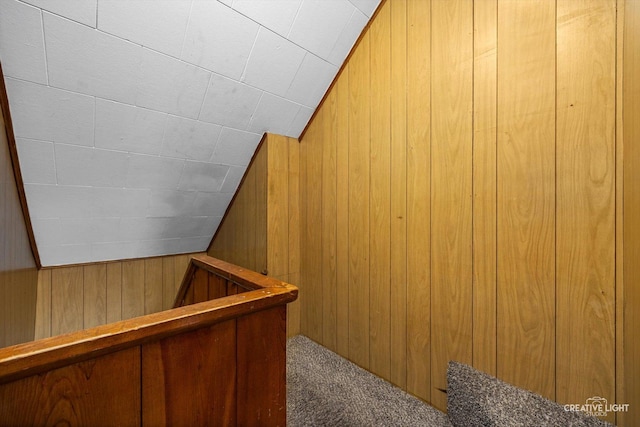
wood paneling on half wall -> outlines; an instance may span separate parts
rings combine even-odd
[[[288,283],[295,284],[299,281],[300,261],[300,210],[299,169],[300,145],[296,139],[272,134],[266,134],[245,174],[242,182],[208,250],[208,255],[275,278]],[[287,305],[287,332],[289,336],[298,334],[300,330],[300,299]]]
[[[176,294],[184,276],[190,257],[198,254],[185,254],[169,256],[62,267],[45,268],[38,271],[38,286],[35,322],[35,339],[45,338],[156,312],[172,308]]]
[[[2,73],[0,69],[0,101],[2,108],[0,116],[1,125],[0,134],[0,348],[33,340],[36,299],[37,269],[19,196],[18,187],[21,183],[17,182],[12,157],[17,155],[10,122],[10,117]]]
[[[300,292],[302,333],[445,411],[447,361],[458,360],[561,403],[583,403],[593,395],[638,407],[637,378],[624,374],[626,386],[616,385],[616,372],[637,373],[637,360],[630,366],[634,346],[619,342],[639,342],[628,304],[637,293],[637,235],[628,241],[640,218],[635,206],[639,167],[631,150],[622,152],[620,105],[625,105],[624,141],[637,141],[637,114],[638,36],[631,12],[637,14],[639,1],[627,1],[624,62],[621,55],[625,0],[390,0],[384,1],[300,140],[301,264]],[[615,302],[621,273],[622,237],[625,243],[624,294]],[[624,308],[625,336],[615,322]],[[624,229],[616,216],[616,205],[624,207]],[[625,78],[624,101],[620,103],[623,61]],[[616,344],[627,353],[616,363]],[[624,201],[620,173],[624,156]]]

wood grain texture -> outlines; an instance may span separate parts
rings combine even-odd
[[[287,275],[289,270],[289,181],[288,171],[289,167],[289,138],[282,136],[268,134],[266,142],[267,154],[267,163],[266,178],[267,188],[266,211],[267,216],[266,223],[266,242],[267,263],[266,268],[270,276],[279,277]]]
[[[594,395],[615,402],[615,92],[616,6],[614,0],[573,1],[562,0],[557,2],[557,72],[556,193],[556,280],[557,334],[561,337],[556,344],[556,398],[560,403],[583,402]],[[615,413],[610,413],[607,419],[613,423]]]
[[[0,415],[3,425],[56,425],[79,426],[93,425],[110,426],[140,426],[140,350],[135,347],[87,361],[60,368],[38,375],[31,376],[14,382],[0,385]],[[106,400],[103,396],[110,396]]]
[[[246,426],[258,425],[263,426],[286,426],[286,309],[284,305],[258,313],[251,314],[237,318],[237,419],[237,425]]]
[[[419,0],[407,0],[407,7],[407,338],[407,391],[430,402],[431,381],[430,376],[431,317],[430,286],[431,255],[430,250],[431,217],[430,204],[430,124],[431,92],[430,47],[431,27],[424,23],[431,23],[431,1]]]
[[[267,193],[269,161],[268,154],[268,146],[266,150],[257,151],[255,164],[256,170],[256,178],[255,231],[255,258],[253,270],[265,274],[269,274],[268,267],[268,254],[267,250],[268,240],[267,231],[268,211],[270,207]]]
[[[318,142],[322,147],[322,209],[321,232],[322,245],[321,249],[322,257],[322,291],[323,313],[322,318],[323,324],[322,344],[333,351],[337,351],[337,281],[336,258],[337,242],[336,225],[337,221],[336,210],[336,151],[337,145],[335,123],[337,111],[336,94],[332,92],[328,96],[323,105],[322,123],[323,129],[323,140]]]
[[[145,274],[144,278],[145,286],[144,290],[145,294],[144,301],[144,313],[147,314],[157,312],[163,310],[163,258],[148,258],[144,260],[145,270]]]
[[[204,271],[207,285],[212,274],[222,278],[216,282],[224,290],[226,279],[252,291],[200,303],[33,342],[0,349],[0,420],[8,425],[284,425],[286,421],[286,304],[297,297],[297,289],[291,285],[201,254],[192,260],[180,291],[182,296],[201,276],[195,272]],[[70,269],[58,269],[58,275],[68,282]]]
[[[474,1],[474,63],[473,76],[474,80],[473,123],[473,294],[473,367],[495,376],[496,372],[496,312],[497,308],[496,289],[496,259],[497,255],[496,238],[496,195],[497,86],[497,0]]]
[[[348,172],[349,186],[349,331],[349,359],[368,369],[370,355],[369,336],[370,310],[369,306],[370,290],[370,276],[369,272],[370,254],[370,232],[369,228],[370,208],[370,129],[371,124],[370,111],[371,94],[370,89],[370,33],[365,33],[350,60],[349,69],[349,97],[350,101],[349,116],[349,168]]]
[[[300,145],[297,139],[289,138],[288,143],[289,162],[288,173],[289,177],[288,184],[288,201],[289,205],[288,218],[289,239],[288,242],[288,270],[289,276],[287,282],[294,284],[300,283],[301,248],[300,193]],[[299,299],[287,306],[288,313],[287,318],[287,332],[288,336],[293,336],[300,333],[300,309],[301,307]]]
[[[615,142],[616,146],[616,183],[615,234],[616,268],[615,287],[616,309],[615,327],[616,339],[615,347],[616,355],[615,377],[616,391],[616,402],[625,402],[624,384],[625,380],[624,357],[624,258],[624,170],[624,136],[623,109],[624,99],[623,95],[624,49],[625,0],[616,0],[616,128]],[[625,426],[625,413],[616,413],[616,425]]]
[[[107,323],[106,317],[107,315],[107,285],[106,287],[107,275],[106,264],[97,264],[83,267],[83,299],[84,303],[83,310],[83,328],[88,328]]]
[[[638,325],[640,321],[640,289],[637,285],[640,280],[640,227],[640,157],[640,148],[637,143],[640,139],[640,82],[634,77],[640,74],[640,2],[633,0],[627,0],[624,5],[624,54],[623,71],[624,75],[623,86],[623,136],[624,140],[623,191],[624,202],[623,243],[624,256],[623,269],[624,281],[622,302],[624,307],[617,307],[623,310],[623,333],[622,338],[624,375],[621,386],[623,393],[618,403],[630,403],[629,412],[618,414],[618,425],[635,426],[640,418],[640,384],[637,380],[640,376],[640,343]]]
[[[390,131],[391,157],[391,207],[390,218],[391,222],[390,261],[390,358],[391,368],[390,377],[392,382],[402,388],[406,388],[407,374],[407,268],[407,149],[406,143],[407,137],[407,11],[406,0],[390,2],[391,10],[391,71],[391,127]]]
[[[391,268],[390,261],[391,239],[391,135],[391,52],[390,3],[386,1],[377,12],[377,16],[370,29],[371,106],[370,189],[370,213],[369,217],[370,249],[369,269],[370,279],[370,311],[369,315],[370,351],[370,369],[387,380],[391,380],[391,321],[390,292]]]
[[[37,296],[36,313],[35,330],[34,339],[36,340],[52,336],[51,335],[51,270],[39,270],[38,273]]]
[[[497,285],[499,302],[497,336],[498,376],[515,385],[525,387],[550,399],[555,399],[555,241],[555,72],[555,4],[547,1],[515,1],[501,0],[498,4],[498,45],[500,50],[498,60],[498,197],[497,206],[498,260]],[[533,365],[538,366],[536,370],[529,369]]]
[[[320,225],[322,221],[322,161],[323,121],[326,110],[322,108],[317,115],[318,119],[309,131],[311,133],[307,153],[306,165],[301,166],[306,170],[306,189],[312,189],[306,196],[307,210],[305,217],[307,222],[303,226],[307,255],[305,264],[306,268],[303,274],[303,281],[307,298],[302,300],[303,307],[302,316],[304,333],[312,339],[322,343],[324,326],[323,317],[322,262],[322,230]]]
[[[174,258],[164,257],[162,260],[162,310],[170,309],[173,305],[174,299],[176,295],[175,274],[175,262]]]
[[[472,34],[468,29],[473,27],[473,4],[465,0],[432,3],[431,134],[431,354],[431,402],[437,409],[446,410],[446,394],[440,390],[446,389],[446,374],[449,360],[455,360],[465,363],[472,363],[472,102],[473,39]]]
[[[142,400],[143,416],[142,425],[155,426],[189,426],[204,425],[221,426],[236,425],[236,320],[234,319],[188,333],[171,337],[142,346]]]
[[[82,267],[73,267],[69,268],[52,270],[52,274],[51,295],[52,299],[51,306],[51,331],[52,335],[57,335],[79,330],[83,329],[83,308],[84,304],[83,293],[83,271]]]
[[[208,294],[209,288],[209,275],[207,271],[200,269],[195,272],[195,275],[192,282],[193,296],[193,303],[197,303],[202,302],[209,300]]]
[[[127,319],[144,315],[145,307],[145,265],[144,260],[132,260],[130,261],[124,261],[122,265],[122,318]]]
[[[166,308],[171,308],[177,291],[176,281],[180,284],[186,269],[188,260],[195,254],[158,257],[132,261],[117,261],[105,263],[86,264],[81,266],[45,268],[38,272],[38,309],[36,318],[37,332],[36,339],[44,338],[61,333],[73,331],[123,320],[123,307],[134,306],[143,314],[160,311]],[[133,287],[138,293],[123,292],[123,284],[126,280],[142,281]],[[66,308],[72,303],[66,299],[68,292],[72,292],[72,299],[74,306],[70,311]],[[66,290],[54,295],[56,287],[61,281]],[[60,329],[61,316],[67,316],[66,327]],[[126,301],[122,298],[138,298],[134,301]],[[72,289],[66,289],[69,284],[68,279],[73,284]],[[122,269],[125,262],[131,266]],[[52,326],[55,321],[58,326]],[[133,270],[131,265],[137,266]]]
[[[337,335],[336,340],[337,352],[344,357],[348,358],[349,354],[349,246],[349,152],[348,136],[349,116],[349,72],[347,63],[335,84],[336,98],[336,136],[337,140],[336,149],[336,283],[336,303]],[[307,145],[304,140],[301,145]]]
[[[122,263],[109,263],[107,266],[107,282],[106,286],[107,304],[107,315],[106,319],[108,324],[122,319]]]
[[[300,281],[299,283],[301,292],[298,300],[300,305],[300,327],[301,333],[306,334],[306,330],[308,322],[308,313],[306,309],[306,301],[307,281],[309,261],[311,254],[308,249],[307,228],[308,221],[307,182],[307,168],[308,150],[309,144],[301,143],[299,149],[299,190],[300,212]]]

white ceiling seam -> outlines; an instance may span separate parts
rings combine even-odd
[[[295,137],[299,136],[380,0],[193,0],[81,0],[0,0],[0,58],[4,69],[17,144],[35,236],[44,266],[82,263],[200,251],[207,248],[265,131]]]

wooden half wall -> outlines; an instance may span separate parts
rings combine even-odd
[[[172,308],[178,290],[181,284],[191,256],[196,254],[182,254],[169,256],[62,267],[43,268],[38,272],[37,291],[37,308],[35,318],[35,339],[45,338],[161,311]]]
[[[208,250],[210,256],[265,274],[282,281],[296,285],[299,280],[300,265],[299,172],[299,144],[296,139],[272,134],[266,134],[248,168],[236,194]],[[300,329],[300,299],[287,305],[287,331],[289,336],[298,334]]]
[[[37,264],[30,244],[29,229],[24,217],[19,192],[22,186],[10,116],[2,72],[0,66],[0,104],[2,108],[0,136],[0,348],[32,340],[34,336],[34,324],[36,300]]]
[[[635,144],[638,140],[638,0],[386,0],[382,4],[300,140],[301,274],[299,283],[302,333],[445,411],[447,361],[464,362],[507,381],[563,403],[582,403],[596,395],[611,403],[630,404],[628,414],[618,413],[620,425],[639,425],[640,411],[637,316],[638,304],[638,166]],[[612,411],[606,419],[616,421]]]

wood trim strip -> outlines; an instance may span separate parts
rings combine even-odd
[[[0,61],[0,104],[5,124],[5,128],[13,171],[26,228],[32,252],[37,269],[41,269],[42,267],[31,220],[24,189],[24,184],[21,172],[14,132],[13,129],[8,99],[2,66]]]

